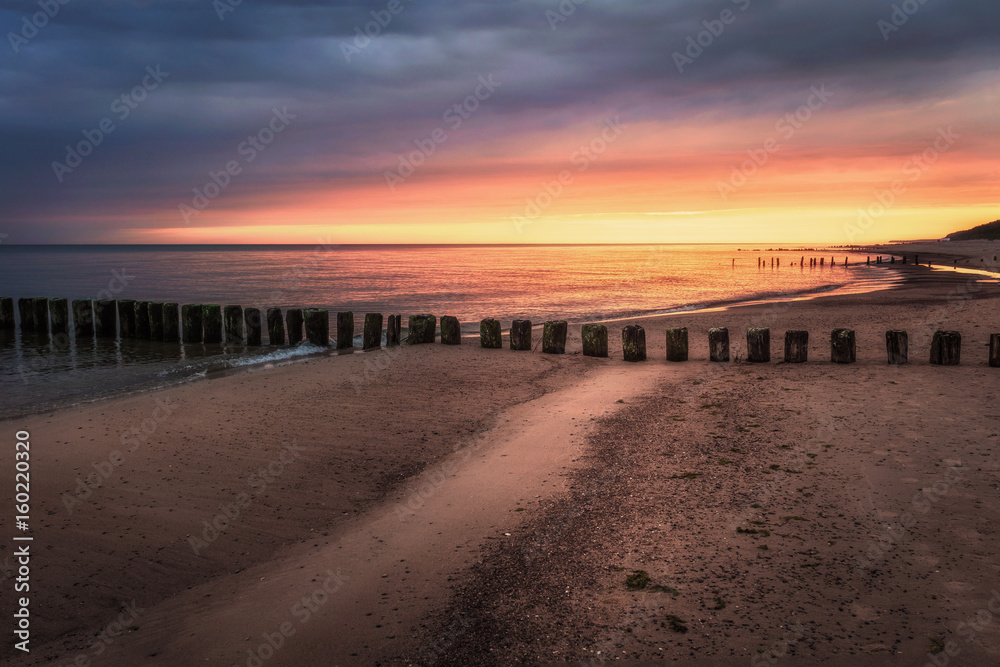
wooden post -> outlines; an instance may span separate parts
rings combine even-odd
[[[954,331],[936,331],[932,340],[930,364],[938,365],[960,365],[961,340],[961,333]]]
[[[831,362],[838,363],[844,364],[856,362],[856,335],[854,330],[839,328],[832,331],[831,338]]]
[[[886,338],[887,360],[890,365],[900,365],[908,363],[908,335],[906,331],[900,330],[890,330],[886,332]]]
[[[35,328],[34,317],[34,311],[31,298],[19,298],[17,303],[20,317],[20,326],[22,333],[27,332],[33,332]]]
[[[286,313],[286,326],[288,343],[294,345],[299,343],[304,340],[303,335],[304,316],[302,309],[289,309]]]
[[[622,329],[622,340],[624,360],[628,362],[636,362],[645,361],[647,357],[646,352],[646,348],[645,333],[643,327],[638,325],[628,325]]]
[[[249,346],[260,346],[262,342],[262,319],[260,310],[257,308],[249,307],[244,310],[244,321],[246,333],[246,344]]]
[[[770,344],[770,333],[768,328],[749,328],[747,331],[747,362],[762,363],[770,362],[771,357]]]
[[[365,316],[363,332],[363,350],[377,349],[381,349],[382,341],[383,315],[380,313],[367,313]]]
[[[99,300],[94,303],[95,309],[95,333],[98,338],[112,339],[116,338],[117,333],[116,326],[116,302],[113,300]]]
[[[447,345],[461,345],[461,332],[460,323],[456,316],[442,316],[441,321],[441,343]]]
[[[709,331],[709,341],[710,361],[715,362],[728,362],[730,359],[730,348],[729,333],[727,328],[711,328]]]
[[[820,266],[822,267],[824,266],[825,258],[820,258]]]
[[[500,322],[493,318],[486,318],[481,321],[480,326],[481,347],[488,349],[502,349],[502,331]]]
[[[244,340],[243,329],[243,308],[239,305],[226,305],[223,310],[223,319],[225,338],[225,343],[229,345],[238,345],[243,344]]]
[[[589,323],[591,324],[583,324],[581,331],[583,347],[583,354],[586,356],[604,358],[608,357],[608,331],[605,325]]]
[[[69,330],[69,307],[67,299],[63,298],[53,298],[48,301],[48,309],[52,332],[53,335],[62,334],[68,334]]]
[[[47,334],[49,329],[49,320],[48,299],[44,297],[37,297],[32,299],[32,306],[34,313],[35,332],[43,334]]]
[[[149,302],[148,307],[149,336],[150,340],[157,341],[163,341],[164,337],[164,304],[161,302]]]
[[[395,346],[399,346],[401,342],[401,328],[402,316],[397,314],[398,315],[389,315],[386,331],[386,347]]]
[[[91,300],[87,299],[85,300],[73,300],[72,305],[73,317],[75,334],[76,338],[92,338],[95,332],[94,319],[94,308]]]
[[[688,332],[687,328],[668,328],[666,331],[666,360],[672,362],[684,362],[688,360],[688,352],[689,348],[688,341]]]
[[[183,342],[189,344],[195,344],[203,342],[203,306],[200,304],[186,304],[181,307],[182,325],[183,333],[182,338]]]
[[[1000,367],[1000,334],[991,334],[990,339],[989,367]]]
[[[327,309],[320,309],[308,308],[303,311],[304,322],[306,339],[311,343],[321,347],[325,347],[329,346],[329,314]]]
[[[135,338],[149,341],[150,337],[149,302],[145,301],[136,301],[133,306],[135,314]]]
[[[548,321],[543,324],[542,345],[542,349],[543,353],[554,354],[564,354],[568,329],[568,325],[566,321]]]
[[[808,350],[809,332],[801,330],[790,330],[785,333],[784,354],[784,361],[787,363],[804,363],[808,361]]]
[[[354,317],[353,312],[337,312],[337,332],[336,349],[341,350],[354,349]]]
[[[119,338],[124,339],[128,339],[135,338],[135,300],[117,300],[119,332]]]
[[[12,297],[2,297],[0,300],[0,331],[15,331],[14,301]]]
[[[162,320],[163,336],[162,341],[170,343],[177,343],[180,339],[179,316],[179,304],[174,302],[171,302],[162,304]]]
[[[532,351],[532,324],[530,320],[513,320],[510,330],[509,339],[510,350]]]
[[[408,330],[407,343],[411,345],[420,344],[434,344],[437,321],[435,316],[431,314],[422,314],[420,315],[413,315],[408,317]]]
[[[270,345],[283,345],[285,342],[285,328],[281,308],[268,308],[267,313],[268,336]]]
[[[207,344],[219,344],[223,342],[223,327],[222,306],[215,304],[203,304],[202,308],[203,342]]]

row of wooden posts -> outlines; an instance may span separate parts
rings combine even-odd
[[[72,305],[74,334],[78,338],[92,337],[154,340],[168,342],[262,345],[261,327],[265,321],[271,345],[295,344],[305,339],[318,346],[330,346],[328,309],[289,309],[269,308],[263,321],[260,310],[237,305],[185,304],[123,300],[73,300]],[[46,334],[69,334],[69,303],[66,298],[18,298],[21,331]],[[401,337],[402,315],[389,315],[385,329],[385,345],[434,343],[437,330],[437,318],[433,314],[409,315],[406,340]],[[930,358],[931,364],[959,365],[961,355],[961,333],[940,330],[933,335]],[[831,362],[852,364],[856,359],[856,334],[850,329],[834,329],[831,335]],[[581,330],[584,356],[608,357],[608,328],[601,324],[583,324]],[[770,329],[750,327],[747,331],[747,362],[769,362],[771,358]],[[637,324],[622,328],[623,357],[627,361],[646,361],[645,329]],[[542,352],[553,354],[564,354],[568,329],[567,321],[548,321],[542,327]],[[793,330],[785,333],[784,361],[791,364],[808,361],[809,331]],[[679,363],[688,360],[688,329],[670,327],[666,332],[666,360]],[[885,334],[888,364],[908,363],[908,336],[906,331],[892,330]],[[364,320],[362,344],[364,350],[382,347],[383,314],[367,313]],[[727,328],[709,329],[710,362],[730,361],[730,340]],[[532,323],[528,320],[514,320],[508,333],[511,350],[532,350]],[[354,348],[354,312],[337,312],[337,350]],[[483,348],[502,348],[501,322],[489,317],[480,322],[480,343]],[[458,318],[444,315],[440,322],[441,344],[457,345],[461,343],[461,327]],[[14,331],[15,325],[13,298],[4,297],[0,299],[0,331]],[[989,365],[1000,368],[1000,334],[991,334]]]

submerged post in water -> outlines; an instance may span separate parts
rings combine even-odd
[[[268,308],[267,313],[268,336],[270,345],[283,345],[285,342],[285,332],[283,316],[280,308]]]
[[[325,309],[305,309],[303,312],[306,335],[307,340],[312,344],[323,347],[329,346],[329,312]]]
[[[171,302],[162,304],[162,322],[163,334],[162,341],[170,343],[175,343],[180,340],[179,327],[179,304]]]
[[[337,331],[336,350],[354,349],[354,317],[353,312],[337,312]]]
[[[303,340],[303,333],[304,317],[302,309],[289,309],[286,314],[286,319],[288,342],[291,344],[297,344]]]
[[[184,304],[182,308],[183,342],[189,344],[196,344],[203,342],[203,306],[200,304]]]
[[[261,331],[262,319],[260,309],[249,307],[244,310],[244,319],[246,334],[246,344],[249,346],[257,346],[261,345],[262,337]]]

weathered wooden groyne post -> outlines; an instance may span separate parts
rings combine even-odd
[[[228,345],[239,345],[244,342],[243,327],[243,308],[239,305],[226,305],[223,310],[223,326],[225,334],[225,343]]]
[[[177,343],[180,339],[179,316],[179,304],[174,302],[170,302],[162,304],[162,338],[163,342],[172,343]]]
[[[135,315],[135,336],[137,339],[150,340],[149,302],[145,301],[136,301],[133,306]]]
[[[135,300],[118,300],[117,303],[119,330],[119,337],[122,339],[130,339],[135,338],[136,334],[135,323]]]
[[[48,333],[49,329],[49,316],[48,299],[45,297],[37,297],[32,299],[33,320],[35,327],[34,331],[44,335]]]
[[[560,320],[558,321],[548,321],[544,323],[542,335],[542,349],[543,353],[552,354],[564,354],[568,329],[568,322]]]
[[[268,338],[271,345],[283,345],[285,342],[285,332],[283,315],[280,308],[267,308],[267,315]]]
[[[689,352],[688,337],[688,328],[668,328],[666,331],[666,359],[670,362],[683,362],[688,361]]]
[[[362,350],[381,349],[382,341],[383,315],[380,313],[366,313],[364,322]]]
[[[808,361],[808,352],[809,332],[801,330],[790,330],[786,331],[784,345],[784,361],[787,363],[804,363]]]
[[[484,318],[480,324],[480,333],[481,347],[488,349],[498,349],[502,348],[502,334],[501,323],[497,320],[493,318]]]
[[[329,312],[325,309],[308,308],[303,311],[304,322],[306,338],[310,343],[321,347],[325,347],[329,346]]]
[[[304,340],[303,336],[304,316],[302,309],[289,309],[286,314],[286,323],[288,340],[289,344],[297,344]]]
[[[203,342],[203,308],[201,304],[184,304],[181,310],[183,332],[182,337],[183,342],[187,344],[197,344]]]
[[[10,332],[15,330],[15,322],[14,301],[12,297],[2,297],[0,300],[0,331]]]
[[[990,343],[989,347],[990,351],[989,356],[989,367],[1000,367],[1000,333],[996,333],[990,335]]]
[[[203,337],[203,342],[207,344],[219,344],[223,342],[223,332],[222,307],[217,304],[202,304],[202,311]]]
[[[638,325],[627,325],[622,330],[622,336],[623,356],[625,361],[630,362],[638,362],[647,360],[645,332],[642,326]]]
[[[906,331],[900,330],[890,330],[885,333],[888,365],[902,365],[908,363],[908,335]]]
[[[583,354],[586,356],[604,358],[608,357],[609,352],[608,347],[608,331],[605,325],[589,323],[582,325],[581,332],[583,347]]]
[[[430,344],[434,343],[437,320],[436,316],[429,314],[421,314],[408,316],[408,330],[407,343],[411,345],[420,344]]]
[[[399,346],[401,342],[401,328],[402,316],[397,314],[398,315],[389,315],[386,331],[386,347]]]
[[[856,362],[856,335],[854,330],[843,328],[837,328],[832,331],[831,338],[831,362],[836,363],[846,364]]]
[[[510,339],[509,344],[511,350],[528,351],[532,350],[532,324],[530,320],[513,320],[509,335]]]
[[[353,312],[337,312],[337,329],[336,350],[342,350],[353,349],[354,345],[354,316]]]
[[[161,302],[149,302],[148,307],[149,335],[150,340],[157,341],[164,341],[164,304]]]
[[[709,343],[710,361],[715,362],[728,362],[730,359],[730,347],[729,332],[727,328],[711,328],[709,331]]]
[[[954,331],[938,331],[933,334],[930,358],[930,363],[936,365],[959,365],[961,354],[961,333]]]
[[[113,300],[99,300],[94,303],[95,316],[96,334],[97,338],[108,339],[115,339],[117,334],[116,317],[116,302]]]
[[[87,298],[83,300],[73,300],[71,306],[72,307],[75,335],[77,339],[94,337],[95,329],[95,323],[93,302]]]
[[[53,298],[48,300],[48,313],[51,325],[51,331],[53,335],[68,334],[69,330],[69,308],[67,299],[63,298]]]
[[[244,320],[246,335],[246,345],[251,346],[260,346],[262,343],[262,319],[260,310],[257,308],[249,307],[244,310]]]
[[[768,328],[749,328],[747,331],[747,362],[762,363],[770,362],[771,357],[770,344],[770,332]]]
[[[441,343],[447,345],[461,345],[461,328],[459,320],[454,316],[442,316],[440,325],[441,327]]]

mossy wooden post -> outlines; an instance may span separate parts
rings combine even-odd
[[[647,357],[646,352],[646,346],[645,333],[643,327],[638,325],[628,325],[622,329],[622,343],[624,360],[628,362],[636,362],[645,361]]]
[[[203,342],[207,344],[219,344],[223,342],[223,327],[222,306],[215,304],[202,304],[202,311],[203,337]]]
[[[480,331],[481,347],[488,349],[498,349],[502,348],[502,331],[500,322],[493,318],[486,318],[481,321],[480,326]]]
[[[164,337],[164,321],[163,317],[164,311],[164,304],[161,302],[149,302],[148,307],[149,339],[155,341],[163,341]]]
[[[14,302],[12,297],[2,297],[0,300],[0,331],[15,331],[15,326]]]
[[[666,359],[670,362],[684,362],[688,360],[688,352],[689,348],[688,341],[688,332],[687,328],[668,328],[666,331]]]
[[[709,340],[710,362],[726,362],[730,361],[730,345],[729,332],[727,328],[711,328],[709,331]]]
[[[283,345],[285,342],[285,330],[282,312],[280,308],[268,308],[267,313],[268,338],[271,345]]]
[[[76,333],[77,338],[94,338],[94,302],[89,299],[73,299],[73,328]]]
[[[47,334],[49,329],[49,317],[48,298],[42,297],[37,297],[32,299],[32,306],[34,313],[35,332],[43,334]]]
[[[552,354],[564,354],[568,329],[568,323],[565,321],[548,321],[543,324],[542,345],[542,349],[543,353]]]
[[[365,316],[363,334],[363,350],[380,349],[382,345],[382,339],[383,317],[382,313],[367,313]]]
[[[20,317],[20,327],[22,332],[33,332],[35,327],[34,320],[34,311],[31,298],[19,298],[17,303]]]
[[[885,335],[886,339],[887,360],[890,365],[902,365],[908,363],[908,335],[906,331],[900,330],[888,330]]]
[[[136,301],[133,306],[135,314],[135,338],[149,341],[150,337],[149,302],[145,301]]]
[[[297,344],[303,340],[304,315],[302,309],[289,309],[286,313],[286,333],[289,344]]]
[[[119,335],[120,339],[128,339],[135,338],[135,300],[117,300]]]
[[[246,336],[246,345],[251,346],[260,346],[262,342],[262,319],[260,310],[257,308],[249,307],[244,310],[244,320]]]
[[[339,350],[353,349],[354,345],[354,317],[353,312],[337,312],[337,328],[336,349]]]
[[[856,362],[856,335],[854,330],[839,328],[833,330],[831,336],[831,361],[834,363],[847,364]]]
[[[960,365],[961,340],[961,333],[954,331],[936,331],[932,340],[930,364],[938,365]]]
[[[989,356],[989,366],[995,368],[1000,367],[1000,333],[996,333],[990,335],[990,343],[989,347],[990,351]]]
[[[804,363],[808,361],[808,350],[809,332],[800,330],[790,330],[785,333],[784,354],[784,359],[785,363]]]
[[[223,310],[223,315],[225,338],[226,344],[233,345],[238,345],[244,343],[243,322],[244,315],[243,308],[239,305],[226,305]]]
[[[532,349],[532,324],[530,320],[513,320],[509,334],[509,340],[510,350],[529,351]]]
[[[604,358],[609,357],[608,340],[608,331],[606,325],[596,324],[583,324],[581,332],[583,347],[583,354],[586,356]]]
[[[51,325],[52,335],[64,334],[68,334],[69,330],[69,307],[67,299],[63,298],[53,298],[48,301],[48,308]]]
[[[401,342],[401,328],[402,316],[397,314],[398,315],[389,315],[388,318],[386,330],[386,347],[399,346]]]
[[[442,316],[441,321],[441,343],[447,345],[461,345],[461,326],[457,317],[451,316]]]
[[[97,338],[108,339],[115,339],[117,334],[116,317],[116,302],[113,300],[97,300],[94,304],[95,314],[94,312],[95,331]]]
[[[407,343],[411,345],[422,344],[434,344],[437,322],[436,316],[429,314],[420,314],[408,316],[408,328]]]
[[[329,346],[329,312],[325,309],[304,309],[303,313],[306,338],[312,344],[323,347]]]
[[[183,342],[187,344],[195,344],[203,342],[203,308],[201,304],[186,304],[181,307],[182,321],[182,328],[183,332],[182,337]]]
[[[180,340],[179,317],[179,304],[174,302],[170,302],[162,304],[162,326],[163,334],[162,338],[163,342],[172,343],[176,343]]]
[[[765,363],[770,362],[771,357],[770,342],[770,332],[768,328],[749,328],[747,331],[747,361],[755,363]]]

